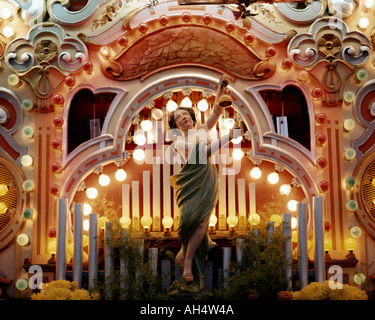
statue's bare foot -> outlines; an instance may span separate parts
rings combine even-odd
[[[186,282],[190,282],[194,280],[193,274],[192,274],[191,270],[184,270],[183,275],[182,275],[184,279],[185,277]]]
[[[185,256],[182,246],[175,259],[175,261],[176,263],[181,266],[184,264]]]

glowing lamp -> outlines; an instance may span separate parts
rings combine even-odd
[[[345,120],[344,121],[343,126],[345,131],[349,132],[353,130],[355,126],[355,123],[353,119],[347,119]]]
[[[3,28],[3,32],[4,36],[5,36],[9,38],[13,37],[14,35],[14,30],[11,26],[7,26]],[[17,83],[18,85],[18,82]]]
[[[148,120],[143,120],[140,124],[142,129],[145,131],[150,131],[152,129],[153,125],[152,126],[152,121]]]
[[[358,23],[358,27],[363,30],[367,28],[369,24],[369,19],[365,17],[363,17],[359,19]]]
[[[182,100],[180,104],[181,107],[191,108],[192,107],[192,103],[191,99],[187,96],[185,96]]]
[[[357,241],[355,239],[351,238],[347,238],[346,240],[345,238],[345,248],[350,251],[353,251],[356,247],[357,245]]]
[[[4,184],[0,184],[0,196],[5,196],[8,192],[8,186]]]
[[[353,187],[354,187],[356,182],[354,177],[350,176],[346,178],[345,181],[346,188],[349,189]]]
[[[28,167],[32,166],[33,162],[33,158],[29,155],[25,155],[21,157],[21,163],[24,167]]]
[[[89,231],[89,228],[90,224],[88,219],[85,219],[83,222],[83,230],[85,231]]]
[[[175,111],[176,110],[178,106],[176,102],[174,100],[170,99],[167,103],[166,106],[168,111],[171,112]]]
[[[6,20],[11,18],[12,17],[12,13],[10,9],[8,8],[3,8],[0,13],[1,17]]]
[[[215,227],[216,223],[217,223],[217,219],[216,215],[212,214],[211,214],[209,222],[209,227]]]
[[[144,150],[140,149],[135,149],[133,153],[133,157],[135,160],[140,162],[144,160],[145,156],[145,154]]]
[[[143,132],[139,132],[135,135],[134,135],[133,139],[134,143],[140,146],[144,145],[146,142],[147,141],[145,135],[144,136]]]
[[[250,224],[250,225],[254,226],[258,225],[260,221],[260,218],[259,214],[255,213],[251,213],[248,218],[248,220]]]
[[[161,119],[163,115],[163,111],[159,109],[155,108],[153,108],[151,113],[153,118],[156,120],[160,120]]]
[[[277,184],[279,180],[279,174],[277,172],[273,172],[269,174],[267,178],[268,182],[271,184]]]
[[[26,208],[28,209],[25,209],[23,213],[23,217],[26,219],[32,219],[33,217],[33,210],[30,208]]]
[[[242,139],[242,136],[240,136],[238,137],[231,140],[231,141],[233,144],[237,144],[241,143]]]
[[[90,204],[86,203],[84,203],[83,206],[83,214],[86,216],[92,213],[92,206]]]
[[[174,222],[172,217],[171,216],[167,216],[163,218],[162,221],[163,226],[167,229],[170,229],[172,227],[173,223]]]
[[[151,225],[152,225],[153,220],[151,216],[142,216],[141,221],[142,226],[147,230],[149,230]]]
[[[106,222],[110,222],[109,221],[108,217],[104,216],[103,216],[99,218],[98,221],[98,225],[100,229],[104,229],[105,225]]]
[[[235,123],[234,119],[230,118],[226,118],[225,120],[224,118],[223,125],[224,129],[225,129],[229,130],[233,128]]]
[[[89,199],[95,199],[98,195],[98,190],[96,188],[92,187],[91,187],[86,190],[86,194]]]
[[[197,106],[200,111],[205,112],[208,108],[208,104],[207,99],[202,99],[198,102]]]
[[[332,240],[329,238],[325,238],[324,241],[324,250],[326,251],[330,251],[332,248]]]
[[[356,72],[356,79],[358,82],[365,81],[367,79],[368,75],[367,71],[365,69],[361,69]]]
[[[121,225],[124,229],[128,229],[131,224],[131,219],[129,217],[125,216],[124,216],[120,218],[119,221]]]
[[[234,149],[232,153],[232,156],[234,160],[241,160],[243,158],[244,154],[244,152],[240,149]]]
[[[273,221],[274,222],[276,227],[280,225],[282,221],[280,215],[274,214],[272,216],[271,214],[270,221]]]
[[[99,184],[104,187],[109,185],[110,181],[110,177],[108,175],[104,174],[100,174],[98,180]]]
[[[34,181],[28,180],[27,180],[23,182],[23,189],[28,192],[29,192],[33,191],[35,186],[33,182]]]
[[[4,214],[6,213],[8,209],[7,205],[3,202],[0,202],[0,214]]]
[[[357,210],[358,206],[357,202],[354,200],[349,200],[348,202],[347,200],[346,206],[347,210],[352,212]]]
[[[298,241],[298,232],[297,230],[293,230],[291,234],[291,239],[293,243],[297,243]]]
[[[298,201],[294,200],[290,200],[291,201],[288,201],[287,205],[288,211],[289,209],[292,213],[293,212],[297,211],[298,203]]]
[[[28,281],[26,279],[22,278],[22,279],[17,280],[16,284],[16,288],[21,291],[23,291],[27,289],[28,287]]]
[[[125,170],[121,168],[120,168],[116,171],[115,176],[116,180],[120,182],[124,181],[126,179],[127,175]]]
[[[346,102],[348,104],[354,101],[355,99],[355,94],[351,91],[346,91],[344,94],[343,99],[344,97],[344,102]]]
[[[28,236],[25,234],[20,234],[17,238],[16,240],[19,245],[22,246],[26,246],[30,244],[30,240]]]
[[[27,138],[32,138],[34,135],[34,129],[30,126],[25,126],[23,129],[23,135]]]
[[[251,178],[255,179],[255,180],[260,178],[262,174],[262,173],[259,167],[257,166],[256,166],[252,168],[250,172],[250,174]]]
[[[89,239],[87,235],[83,235],[82,242],[82,247],[88,247],[89,243]]]
[[[291,219],[291,227],[292,229],[296,229],[298,225],[298,221],[297,218],[293,217]]]
[[[10,74],[12,75],[9,75],[7,80],[9,85],[16,86],[19,84],[20,80],[18,76],[19,75],[14,74]]]
[[[353,276],[353,280],[357,285],[361,285],[365,283],[366,281],[366,277],[364,273],[357,273]]]
[[[103,57],[108,58],[110,55],[110,51],[108,47],[102,46],[104,47],[101,47],[99,51],[100,51],[100,53]]]
[[[353,226],[350,230],[350,234],[353,238],[357,239],[358,238],[362,235],[362,230],[357,226]]]
[[[238,217],[234,215],[231,215],[227,217],[227,223],[230,228],[235,228],[237,226],[238,222]]]
[[[352,148],[347,148],[344,152],[344,159],[348,161],[353,160],[356,156],[356,151]]]
[[[56,252],[57,245],[57,241],[56,238],[52,238],[54,239],[50,239],[48,245],[48,250],[50,253],[55,254]]]
[[[288,184],[284,184],[282,185],[281,185],[279,190],[280,194],[286,196],[290,194],[291,190],[291,186]]]
[[[369,9],[373,6],[374,2],[373,0],[366,0],[364,6],[364,8],[368,10]]]

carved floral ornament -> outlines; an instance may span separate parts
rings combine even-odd
[[[36,104],[40,111],[49,111],[53,106],[50,99],[57,84],[67,77],[71,73],[79,70],[87,59],[88,55],[86,46],[79,40],[74,38],[68,37],[60,26],[49,23],[45,23],[31,28],[26,38],[19,38],[9,44],[5,52],[5,61],[11,70],[32,87],[37,99]]]

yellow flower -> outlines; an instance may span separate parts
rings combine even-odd
[[[100,293],[99,292],[95,292],[91,294],[92,298],[92,300],[100,300]]]
[[[72,292],[71,291],[70,298],[68,299],[73,300],[89,300],[91,299],[90,295],[88,291],[83,289],[78,289]]]

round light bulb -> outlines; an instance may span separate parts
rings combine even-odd
[[[229,130],[233,128],[235,123],[234,119],[230,118],[226,118],[225,120],[224,118],[223,125],[224,129],[225,129]]]
[[[98,226],[100,229],[104,229],[105,227],[105,223],[108,222],[109,222],[109,221],[108,217],[104,216],[103,216],[99,218],[98,221]]]
[[[16,288],[21,291],[23,291],[27,289],[28,287],[28,282],[27,280],[22,278],[22,279],[17,280],[16,284]]]
[[[192,107],[192,103],[191,99],[187,96],[185,96],[182,100],[180,104],[182,108],[183,107],[190,108]]]
[[[8,186],[4,184],[0,184],[0,196],[5,196],[8,192]]]
[[[344,130],[349,131],[353,130],[355,126],[355,123],[353,119],[346,119],[343,124]]]
[[[242,142],[242,136],[240,136],[238,137],[233,139],[230,141],[234,144],[238,144]]]
[[[57,239],[55,238],[51,238],[53,239],[49,239],[48,246],[48,250],[51,254],[55,254],[56,253],[57,243]]]
[[[83,206],[83,214],[86,216],[92,213],[92,206],[90,204],[86,203],[84,203]]]
[[[147,229],[149,229],[151,225],[153,220],[151,216],[142,216],[141,221],[142,226]]]
[[[167,103],[167,105],[166,106],[168,111],[171,112],[175,111],[176,110],[178,106],[176,102],[174,100],[170,99]]]
[[[83,222],[83,229],[84,231],[88,231],[89,229],[89,220],[87,219],[86,218]]]
[[[96,188],[92,187],[91,187],[86,190],[86,194],[89,199],[95,199],[98,195],[98,190]]]
[[[104,174],[100,174],[98,180],[99,184],[104,187],[109,185],[110,181],[110,177],[108,175]]]
[[[363,273],[357,273],[353,276],[353,280],[357,285],[361,285],[365,283],[366,281],[366,275]]]
[[[347,148],[344,152],[344,159],[348,161],[353,160],[356,156],[356,151],[352,148]]]
[[[12,14],[11,10],[8,8],[4,8],[2,9],[1,10],[1,17],[6,20],[7,19],[11,18]]]
[[[208,104],[207,99],[202,99],[198,102],[197,106],[200,111],[205,112],[208,108]]]
[[[33,158],[29,155],[25,155],[21,157],[21,163],[24,167],[28,167],[32,166],[33,162]]]
[[[151,130],[153,125],[152,126],[152,121],[148,120],[143,120],[140,125],[141,125],[141,128],[145,131],[149,131]]]
[[[250,174],[251,178],[255,179],[259,179],[261,177],[262,173],[259,167],[256,166],[251,169]]]
[[[237,226],[238,222],[238,217],[234,215],[231,215],[227,217],[227,223],[230,228],[233,228]]]
[[[124,216],[120,218],[119,221],[121,225],[124,229],[128,229],[131,224],[131,219],[129,217],[125,216]]]
[[[361,29],[366,29],[368,27],[369,23],[369,19],[365,17],[363,17],[359,19],[358,23],[358,27]]]
[[[215,226],[217,222],[217,218],[216,215],[212,214],[211,214],[209,222],[209,226],[212,227],[214,227]]]
[[[32,138],[34,135],[34,129],[30,126],[25,126],[23,129],[23,135],[28,138]]]
[[[350,188],[354,187],[356,182],[354,177],[350,176],[346,178],[345,181],[346,188],[350,189]]]
[[[293,217],[291,219],[291,225],[292,229],[296,229],[298,225],[298,221],[297,218]]]
[[[120,168],[116,171],[115,176],[116,180],[120,182],[124,181],[127,177],[126,171],[124,169]]]
[[[293,212],[297,211],[298,203],[298,201],[294,200],[290,200],[291,201],[288,201],[287,205],[288,211],[289,209],[292,213]]]
[[[24,246],[28,245],[30,241],[28,236],[25,234],[20,234],[17,238],[16,240],[17,242],[20,246]]]
[[[329,238],[324,238],[324,250],[326,251],[330,251],[332,248],[332,240]]]
[[[297,230],[293,230],[291,234],[291,239],[293,243],[297,243],[298,241],[298,232]]]
[[[288,184],[284,184],[280,186],[279,190],[280,194],[286,196],[290,194],[291,190],[291,186]]]
[[[0,202],[0,214],[2,214],[6,213],[8,208],[6,204],[4,202]]]
[[[22,101],[22,105],[23,109],[27,110],[28,111],[32,110],[33,108],[33,104],[32,100],[26,99]]]
[[[145,156],[145,154],[144,150],[140,149],[135,149],[133,153],[133,157],[136,161],[140,161],[140,162],[144,160]]]
[[[156,120],[160,120],[163,116],[163,111],[157,108],[153,108],[151,113],[153,118]]]
[[[11,26],[7,26],[3,28],[3,32],[4,36],[8,37],[9,38],[13,36],[14,34],[14,30]]]
[[[271,184],[277,184],[279,180],[279,174],[277,172],[273,172],[269,174],[267,178],[268,182]]]
[[[350,235],[354,238],[358,238],[362,235],[362,231],[361,228],[360,228],[357,226],[353,226],[350,230]]]
[[[33,191],[35,186],[33,182],[34,181],[28,180],[27,180],[23,182],[23,187],[25,191],[29,192]]]
[[[270,221],[273,221],[274,222],[276,227],[280,225],[282,221],[282,220],[280,216],[281,215],[275,214],[274,214],[270,216]]]
[[[241,160],[243,158],[244,154],[244,152],[240,149],[234,149],[232,153],[232,155],[233,159],[237,160]]]
[[[350,103],[354,101],[355,100],[355,96],[354,92],[350,91],[346,91],[344,94],[344,97],[343,97],[345,101],[345,102]]]
[[[357,245],[357,241],[355,239],[351,238],[347,238],[346,240],[345,238],[345,248],[348,250],[353,250],[355,249]]]
[[[140,146],[144,145],[146,142],[147,141],[145,136],[143,132],[143,131],[136,133],[133,138],[134,143]]]
[[[172,217],[168,216],[167,216],[162,219],[162,223],[165,228],[171,228],[173,224],[173,222],[174,222]]]
[[[352,212],[357,210],[358,206],[357,202],[354,200],[349,200],[348,202],[347,200],[346,206],[347,210]]]
[[[259,215],[260,214],[255,213],[251,213],[248,218],[249,223],[253,226],[258,225],[261,219]]]
[[[366,9],[369,9],[373,6],[374,2],[373,0],[366,0],[365,3],[365,5],[364,5]]]
[[[110,55],[110,49],[109,51],[108,47],[104,47],[106,46],[100,48],[100,54],[104,57],[109,57]]]

